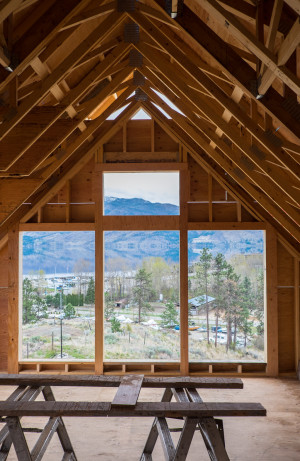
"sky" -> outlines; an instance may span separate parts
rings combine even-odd
[[[104,173],[104,195],[121,198],[140,198],[152,202],[169,203],[179,206],[179,172],[169,172],[143,173]]]
[[[154,89],[152,90],[165,102],[169,105],[169,107],[175,110],[181,114],[184,115],[172,102],[171,100],[166,97],[166,96]],[[141,109],[131,118],[134,119],[147,119],[152,118]],[[107,119],[108,120],[114,120],[129,106],[127,105],[119,109],[111,114]],[[153,104],[169,119],[171,118],[163,109],[156,104]],[[127,98],[131,98],[130,97],[135,94],[133,93]]]

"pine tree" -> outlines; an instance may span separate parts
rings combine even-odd
[[[198,291],[198,295],[203,295],[204,293],[205,299],[206,320],[207,326],[207,341],[209,345],[209,311],[208,294],[211,274],[210,271],[211,267],[212,255],[207,248],[203,248],[200,256],[199,261],[196,266],[196,272]]]
[[[225,317],[227,325],[227,350],[231,347],[232,343],[236,343],[237,324],[236,319],[237,319],[236,315],[239,306],[238,285],[239,278],[230,264],[226,264],[224,283],[224,298]],[[234,326],[234,341],[232,341],[232,329]]]
[[[224,308],[224,304],[223,300],[224,296],[224,283],[223,285],[225,275],[225,271],[227,264],[224,255],[219,252],[214,259],[212,277],[213,275],[213,288],[214,304],[216,321],[215,342],[215,347],[217,347],[218,329],[219,324],[219,320],[221,313]]]
[[[255,312],[257,319],[259,323],[257,327],[257,332],[259,336],[262,336],[264,332],[264,274],[263,270],[260,270],[257,277],[257,286],[254,301],[255,308]]]
[[[254,300],[252,286],[250,279],[248,277],[244,277],[243,281],[240,288],[240,295],[241,305],[240,320],[239,322],[241,331],[243,332],[244,338],[244,348],[247,344],[247,338],[252,332],[253,322],[249,320],[250,314],[254,307]]]
[[[88,287],[87,289],[87,293],[85,299],[85,303],[90,304],[94,304],[95,302],[95,282],[93,277],[91,277],[89,281]]]
[[[65,307],[64,310],[64,314],[66,319],[71,319],[69,318],[75,317],[76,313],[75,308],[71,305],[73,304],[68,303]]]
[[[135,285],[133,288],[133,301],[137,304],[138,310],[138,323],[140,323],[143,315],[145,312],[153,310],[149,302],[150,299],[153,292],[151,274],[144,269],[139,269],[136,274],[135,279]]]
[[[104,316],[106,320],[110,320],[113,317],[115,304],[110,298],[110,294],[109,292],[105,292],[105,303],[104,312]]]
[[[111,322],[111,329],[112,333],[120,332],[122,331],[121,326],[121,322],[117,319],[115,318],[117,317],[112,317]]]
[[[31,281],[27,278],[26,277],[23,281],[23,324],[29,323],[30,322],[37,319],[34,311],[34,307],[33,307],[36,294]]]
[[[161,322],[163,326],[173,326],[178,324],[178,313],[173,303],[171,302],[167,302],[164,310],[161,316]]]

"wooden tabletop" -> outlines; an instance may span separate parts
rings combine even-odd
[[[76,386],[99,387],[118,387],[125,376],[82,375],[78,376],[74,375],[57,375],[11,374],[0,374],[0,385],[51,386]],[[144,377],[141,386],[146,388],[171,388],[176,387],[191,388],[243,389],[243,381],[239,378],[205,377]],[[140,375],[129,375],[135,377]]]

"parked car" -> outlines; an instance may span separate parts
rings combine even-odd
[[[216,326],[212,326],[211,329],[212,332],[216,332]],[[217,330],[218,332],[222,332],[222,327],[218,326]]]

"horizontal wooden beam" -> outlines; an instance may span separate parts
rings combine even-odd
[[[61,386],[100,387],[118,387],[122,380],[122,376],[111,376],[79,375],[75,376],[61,375],[56,375],[10,374],[0,374],[0,390],[2,385],[23,386]],[[144,377],[142,385],[143,388],[171,388],[175,387],[194,388],[229,389],[243,389],[243,383],[240,378],[206,377],[178,377],[174,378],[170,377]]]
[[[129,172],[142,171],[154,171],[154,172],[158,170],[163,171],[187,171],[187,163],[181,163],[173,162],[171,163],[165,162],[163,163],[130,163],[126,164],[122,163],[114,163],[116,164],[108,163],[100,163],[95,165],[96,171],[113,172],[121,172],[125,171]]]
[[[95,231],[95,223],[20,223],[19,230],[22,232],[50,232],[55,231],[53,232],[66,231]]]
[[[204,403],[148,402],[138,403],[133,407],[120,408],[117,406],[113,406],[108,402],[39,402],[35,401],[30,403],[24,402],[0,402],[0,411],[2,416],[16,416],[20,417],[27,416],[43,416],[56,417],[60,416],[73,417],[119,417],[123,416],[134,417],[139,417],[143,416],[176,418],[189,417],[200,418],[210,416],[266,416],[266,410],[260,403],[236,403],[208,402]]]
[[[203,230],[266,230],[266,222],[208,222],[188,222],[188,230],[198,230],[202,231]]]
[[[179,224],[179,216],[164,216],[162,215],[158,216],[154,216],[103,216],[103,231],[111,231],[109,230],[117,231],[127,230],[138,231],[148,231],[163,230],[178,231],[180,227]]]

